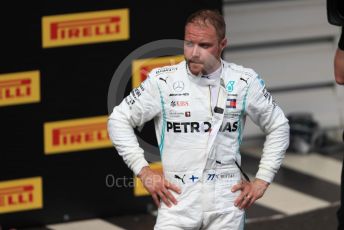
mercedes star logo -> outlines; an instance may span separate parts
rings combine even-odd
[[[178,92],[182,91],[184,88],[184,83],[182,81],[178,81],[173,84],[173,89]]]

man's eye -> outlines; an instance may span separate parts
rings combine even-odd
[[[203,44],[205,45],[201,45],[201,47],[206,49],[210,47],[209,45]]]
[[[189,47],[192,47],[193,46],[192,42],[185,42],[185,45]]]

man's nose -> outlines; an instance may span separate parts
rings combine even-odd
[[[200,50],[199,48],[196,44],[193,48],[192,52],[192,56],[195,57],[199,57],[199,56],[200,52],[199,54]]]

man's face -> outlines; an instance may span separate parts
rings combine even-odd
[[[184,55],[188,63],[189,68],[191,72],[195,75],[204,74],[208,74],[216,70],[220,65],[220,61],[221,53],[223,49],[227,44],[226,38],[219,41],[215,28],[209,24],[188,23],[185,28],[184,49]]]

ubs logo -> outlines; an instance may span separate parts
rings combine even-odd
[[[171,107],[180,106],[180,107],[184,107],[189,106],[189,102],[187,101],[171,101]]]
[[[184,88],[184,83],[182,81],[178,81],[173,84],[173,89],[178,92],[181,92]]]

